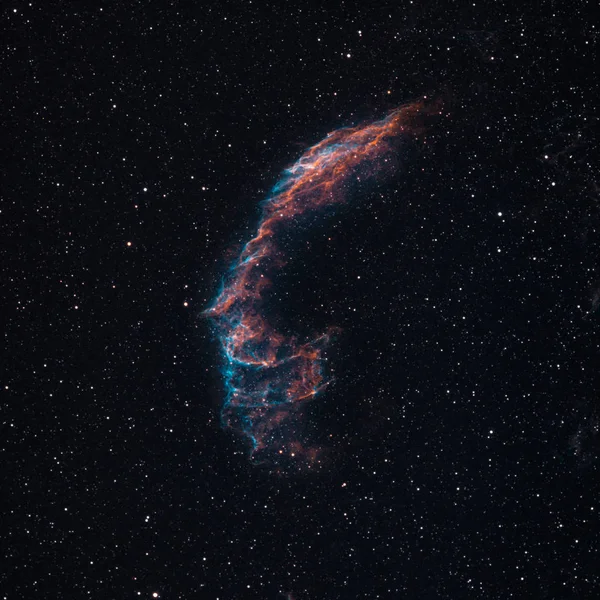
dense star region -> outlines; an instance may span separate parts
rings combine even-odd
[[[253,456],[268,454],[307,458],[310,464],[318,458],[318,448],[307,448],[293,435],[294,423],[302,404],[313,398],[326,387],[329,381],[323,370],[323,352],[333,332],[333,328],[314,339],[304,343],[275,331],[264,314],[264,295],[274,273],[286,263],[287,258],[279,247],[278,238],[288,234],[303,214],[343,201],[347,195],[345,185],[350,178],[366,179],[384,171],[399,135],[418,135],[424,115],[439,109],[439,103],[427,103],[426,99],[394,109],[383,119],[337,130],[307,150],[295,164],[287,169],[264,204],[262,215],[256,234],[246,245],[230,269],[222,289],[206,314],[214,320],[225,360],[224,375],[227,394],[222,413],[225,424],[244,433],[251,440]]]

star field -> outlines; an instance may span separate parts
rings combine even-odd
[[[37,598],[284,599],[592,599],[599,596],[598,485],[600,450],[599,374],[600,243],[597,58],[600,27],[592,4],[408,2],[326,6],[251,2],[42,3],[12,2],[0,9],[3,131],[0,218],[3,348],[0,374],[2,489],[0,597],[9,600]],[[399,142],[381,181],[357,180],[343,184],[346,201],[313,218],[299,219],[280,241],[288,260],[273,280],[266,309],[279,331],[306,339],[333,326],[338,332],[323,358],[331,384],[307,405],[298,428],[320,451],[311,469],[284,471],[253,463],[247,438],[223,428],[220,416],[225,396],[220,345],[204,313],[218,295],[224,274],[256,231],[262,204],[283,172],[330,132],[381,118],[397,107],[424,98],[439,98],[444,111],[426,127],[422,140]]]

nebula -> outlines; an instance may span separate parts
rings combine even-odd
[[[265,308],[266,293],[272,284],[274,276],[288,261],[281,243],[284,236],[289,236],[304,216],[345,200],[351,179],[366,179],[390,170],[391,159],[402,136],[414,136],[422,131],[422,116],[439,111],[439,107],[423,99],[392,110],[384,118],[331,132],[322,141],[311,147],[286,171],[263,203],[261,216],[255,235],[245,245],[225,276],[221,289],[205,314],[212,319],[224,358],[223,372],[226,394],[221,415],[223,426],[239,431],[251,441],[253,459],[263,456],[303,457],[310,465],[318,460],[319,448],[305,446],[299,441],[295,425],[301,408],[325,389],[332,380],[324,372],[324,352],[335,330],[331,328],[314,339],[302,341],[278,331],[269,323]]]

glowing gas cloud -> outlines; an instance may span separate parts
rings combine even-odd
[[[318,449],[306,448],[298,441],[294,427],[300,407],[320,393],[330,382],[323,370],[324,351],[334,330],[328,331],[312,340],[302,342],[277,331],[270,324],[265,313],[265,294],[275,274],[285,263],[287,259],[278,241],[287,236],[303,216],[344,200],[350,179],[358,176],[362,179],[384,172],[397,146],[395,140],[404,135],[414,136],[422,130],[420,116],[438,110],[422,100],[395,109],[382,119],[334,131],[308,150],[285,172],[263,204],[262,213],[255,235],[247,242],[227,273],[220,291],[205,314],[212,319],[224,356],[223,372],[226,389],[226,397],[222,411],[222,424],[241,432],[251,441],[253,458],[262,455],[302,456],[310,462],[317,461]]]

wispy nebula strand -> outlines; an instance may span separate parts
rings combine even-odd
[[[403,134],[413,135],[419,132],[418,117],[435,110],[419,101],[394,110],[383,119],[337,130],[306,151],[295,164],[286,170],[263,205],[263,210],[256,234],[245,246],[231,267],[220,292],[206,313],[213,320],[224,355],[224,376],[227,394],[222,413],[223,424],[244,433],[252,442],[253,454],[266,450],[288,455],[301,454],[314,458],[316,451],[305,449],[290,431],[299,406],[319,393],[329,382],[322,370],[323,352],[331,336],[332,330],[305,344],[278,332],[269,323],[264,313],[264,295],[274,275],[287,261],[277,241],[293,227],[300,216],[323,207],[342,201],[345,197],[345,182],[359,170],[361,177],[368,177],[380,172],[385,160],[393,154],[397,138]]]

